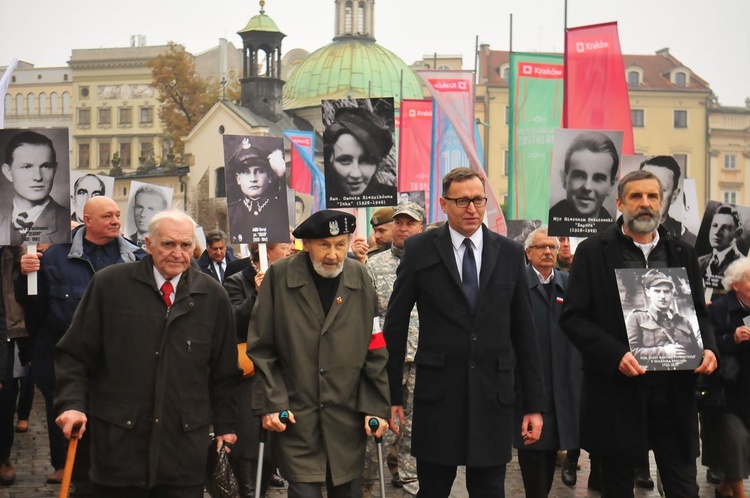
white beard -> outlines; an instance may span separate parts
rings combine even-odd
[[[313,267],[317,274],[325,278],[336,278],[343,270],[344,263],[343,261],[334,268],[329,268],[325,266],[322,262],[318,262],[312,261]]]

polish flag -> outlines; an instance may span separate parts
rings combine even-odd
[[[381,329],[379,317],[373,317],[373,326],[370,343],[368,349],[368,350],[372,350],[381,348],[386,347],[385,340]]]

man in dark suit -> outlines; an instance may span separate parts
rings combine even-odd
[[[543,226],[531,232],[525,242],[525,249],[529,264],[526,269],[542,363],[543,377],[545,390],[544,429],[541,439],[533,445],[525,447],[519,433],[515,433],[514,440],[527,498],[547,497],[552,487],[558,450],[567,450],[561,475],[564,484],[571,486],[576,485],[578,458],[580,454],[579,435],[579,421],[581,382],[581,360],[580,353],[561,331],[558,321],[567,286],[568,273],[555,269],[559,244],[556,238],[548,235],[548,228]],[[518,403],[516,413],[517,426],[521,424],[522,408]]]
[[[458,464],[466,466],[468,490],[471,496],[504,496],[505,465],[510,460],[513,434],[520,429],[526,445],[537,441],[541,435],[544,401],[539,352],[532,314],[522,245],[489,231],[482,223],[487,200],[483,179],[470,168],[456,168],[444,177],[440,204],[448,219],[448,225],[407,239],[386,316],[384,331],[389,352],[388,372],[392,404],[391,425],[396,431],[395,419],[403,420],[402,376],[411,310],[416,302],[420,323],[418,347],[415,359],[416,371],[412,432],[412,453],[417,459],[417,471],[420,487],[418,497],[440,498],[449,496]],[[521,428],[513,422],[514,376],[520,374],[523,420]]]
[[[730,264],[743,256],[737,247],[736,242],[743,232],[742,223],[737,209],[732,204],[720,204],[715,210],[711,220],[708,239],[712,249],[711,253],[703,255],[699,258],[699,265],[706,287],[722,288],[721,281],[727,268]]]
[[[9,141],[6,147],[2,171],[7,180],[12,183],[15,192],[11,205],[0,214],[0,245],[20,245],[24,243],[63,243],[70,242],[70,214],[67,208],[59,204],[50,196],[58,166],[54,146],[50,138],[29,130],[15,134]]]
[[[198,264],[201,270],[221,283],[224,282],[228,263],[237,259],[234,255],[232,248],[227,245],[229,239],[226,233],[221,230],[213,230],[206,233],[206,248],[198,260]]]
[[[696,480],[696,459],[699,453],[697,408],[695,395],[696,373],[709,374],[717,367],[716,344],[705,302],[701,277],[694,249],[683,241],[673,238],[660,222],[663,187],[657,177],[648,171],[638,170],[623,177],[618,186],[617,208],[623,216],[609,229],[582,242],[577,248],[560,319],[562,329],[583,355],[583,380],[580,430],[582,448],[602,458],[603,497],[632,497],[636,466],[650,447],[654,451],[666,496],[697,498],[699,490]],[[694,371],[646,371],[631,353],[614,270],[620,268],[686,267],[694,307],[700,328],[704,347],[702,364]]]

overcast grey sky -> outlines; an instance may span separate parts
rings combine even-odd
[[[240,46],[242,41],[236,34],[259,9],[258,1],[222,0],[211,2],[192,0],[131,0],[124,2],[37,0],[0,0],[0,67],[15,57],[39,66],[65,66],[73,48],[88,48],[128,46],[131,35],[143,34],[150,45],[163,44],[170,40],[183,44],[193,54],[214,47],[221,36]],[[668,46],[672,54],[709,83],[723,105],[743,106],[745,98],[750,96],[750,38],[746,24],[750,16],[750,0],[569,0],[568,23],[570,27],[618,20],[622,51],[631,54],[649,54]],[[408,64],[427,54],[463,54],[465,68],[472,68],[475,36],[495,49],[509,49],[509,14],[514,18],[514,51],[563,51],[564,0],[463,0],[452,2],[445,0],[376,0],[375,34],[378,42],[398,55]],[[266,11],[287,36],[282,46],[284,51],[300,47],[310,51],[329,43],[333,35],[334,17],[334,0],[267,0]]]

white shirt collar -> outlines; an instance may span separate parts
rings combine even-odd
[[[16,198],[13,202],[12,218],[13,224],[15,221],[18,217],[19,213],[23,212],[27,213],[26,222],[35,222],[45,208],[46,208],[50,201],[48,196],[44,203],[39,205],[36,205],[28,209],[22,209],[18,206]]]
[[[480,254],[482,253],[483,245],[483,231],[480,226],[469,238],[471,240],[476,252]],[[466,236],[462,235],[455,230],[449,226],[449,231],[451,238],[452,244],[457,251],[463,244],[465,238],[467,238]]]
[[[157,287],[157,289],[161,289],[161,286],[167,281],[160,273],[154,265],[153,272]],[[174,298],[176,294],[176,290],[182,275],[181,273],[169,280],[173,286],[173,290],[171,300],[174,304]]]
[[[533,270],[536,274],[541,284],[547,284],[553,281],[555,274],[555,270],[553,269],[549,276],[545,279],[541,273],[532,265],[531,266]]]

